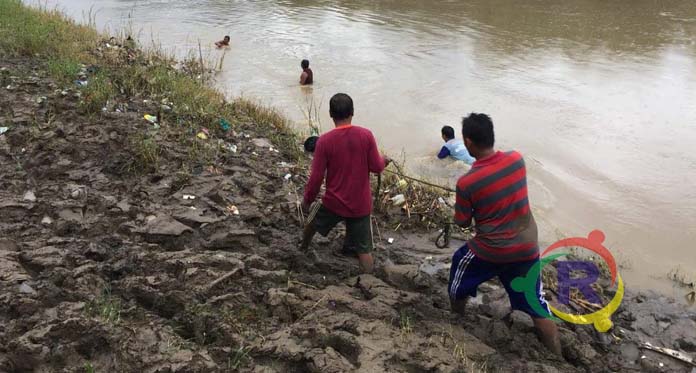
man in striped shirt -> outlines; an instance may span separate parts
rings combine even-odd
[[[462,121],[462,134],[467,151],[476,159],[470,171],[459,179],[456,190],[455,223],[463,227],[469,227],[474,220],[475,236],[454,254],[448,287],[452,308],[455,312],[463,313],[468,298],[476,296],[478,285],[496,276],[500,279],[508,294],[512,308],[526,313],[531,316],[545,346],[558,355],[561,351],[557,328],[553,321],[535,311],[526,301],[524,293],[514,291],[510,285],[516,277],[524,277],[539,260],[537,229],[528,200],[525,163],[521,155],[514,151],[504,153],[494,150],[494,132],[492,120],[485,114],[472,113]],[[541,279],[537,278],[536,291],[538,300],[543,309],[550,313],[547,303],[542,296]]]

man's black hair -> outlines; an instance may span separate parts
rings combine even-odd
[[[223,38],[226,39],[230,39],[230,37],[231,36],[227,35]]]
[[[304,70],[305,69],[309,68],[309,60],[305,59],[301,61],[301,66]]]
[[[310,153],[314,153],[316,146],[316,144],[319,138],[318,136],[312,136],[308,138],[307,138],[304,143],[304,149],[305,151]]]
[[[448,140],[454,139],[455,137],[455,132],[453,127],[449,126],[443,126],[441,130],[442,135]]]
[[[462,132],[463,138],[469,138],[474,144],[483,149],[492,148],[494,145],[495,140],[493,123],[491,119],[488,115],[480,113],[472,113],[462,119]]]
[[[330,116],[335,120],[343,120],[353,116],[354,112],[353,100],[346,94],[342,93],[338,93],[333,96],[330,100]]]

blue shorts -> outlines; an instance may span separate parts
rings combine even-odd
[[[478,286],[496,276],[497,276],[504,286],[508,294],[512,309],[524,312],[535,318],[543,318],[548,317],[535,311],[527,301],[524,293],[514,291],[511,286],[511,282],[518,277],[525,277],[529,271],[540,259],[536,259],[522,262],[500,264],[485,261],[475,256],[465,243],[453,256],[448,288],[450,300],[460,300],[476,296]],[[550,309],[542,293],[542,284],[540,276],[538,276],[536,290],[536,297],[543,309],[550,314]]]

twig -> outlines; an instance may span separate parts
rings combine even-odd
[[[696,366],[696,360],[693,358],[682,353],[681,352],[666,348],[654,346],[648,342],[645,342],[641,344],[640,348],[646,349],[663,354],[678,360],[685,362],[694,366]]]
[[[311,307],[306,311],[304,315],[297,320],[298,321],[302,320],[305,317],[315,309],[321,302],[327,298],[327,294],[326,294],[321,298]]]
[[[208,291],[213,290],[218,285],[223,282],[230,279],[230,278],[234,276],[238,273],[242,271],[239,267],[229,272],[212,282],[208,287]]]

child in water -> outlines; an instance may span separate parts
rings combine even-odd
[[[230,40],[230,36],[226,35],[227,36],[224,36],[223,40],[217,41],[215,44],[217,48],[221,48],[229,46]]]
[[[462,140],[456,140],[454,129],[450,126],[445,126],[441,129],[442,139],[446,142],[437,156],[440,159],[444,159],[450,157],[456,160],[459,160],[471,165],[475,160],[468,152]]]

